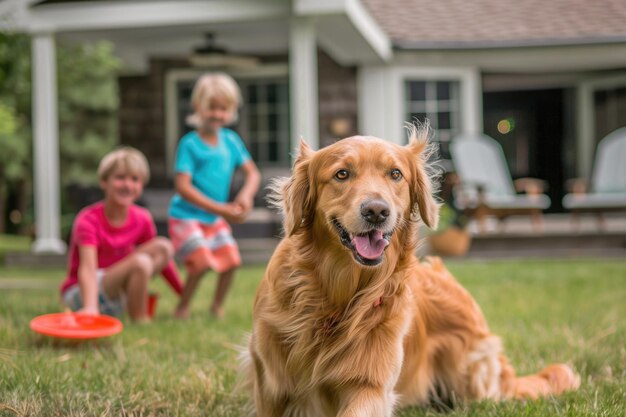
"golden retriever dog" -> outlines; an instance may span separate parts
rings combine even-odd
[[[257,417],[310,416],[390,417],[397,407],[485,399],[534,398],[576,389],[580,379],[569,366],[562,364],[551,365],[536,374],[518,377],[503,354],[500,339],[491,333],[479,306],[436,257],[421,263],[415,256],[418,230],[421,222],[432,228],[438,222],[438,205],[434,198],[427,166],[428,130],[411,127],[409,145],[402,146],[372,137],[350,137],[315,152],[302,141],[291,177],[277,181],[273,188],[275,199],[284,212],[284,236],[269,263],[255,300],[253,326],[249,342],[242,355],[244,378],[251,391]]]

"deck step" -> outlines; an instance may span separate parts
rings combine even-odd
[[[607,217],[605,227],[600,229],[593,217],[584,219],[577,228],[572,227],[570,216],[562,215],[545,216],[544,232],[538,233],[533,231],[527,218],[514,218],[507,222],[502,230],[493,229],[483,234],[472,228],[472,241],[467,258],[488,259],[543,257],[569,258],[586,257],[609,258],[621,257],[626,259],[626,216]],[[281,233],[279,217],[266,210],[256,210],[249,223],[233,226],[233,233],[239,245],[244,265],[266,264],[279,241],[279,237]],[[5,254],[4,265],[9,266],[55,267],[63,268],[66,264],[66,256],[60,255],[41,254],[37,255],[26,252],[11,252]],[[160,223],[159,233],[166,236],[165,224]],[[424,244],[419,254],[428,254],[428,245]]]
[[[525,234],[503,235],[474,236],[467,257],[496,258],[558,257],[572,258],[577,257],[626,257],[626,233],[589,233],[567,234],[532,235]]]

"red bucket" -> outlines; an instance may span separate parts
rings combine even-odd
[[[156,312],[156,307],[158,302],[159,294],[157,293],[150,293],[148,294],[147,305],[147,315],[151,318],[153,318]]]

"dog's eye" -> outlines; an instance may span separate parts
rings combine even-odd
[[[393,169],[390,173],[391,178],[395,181],[399,181],[403,176],[400,170],[398,169]]]
[[[348,170],[343,169],[339,169],[335,174],[335,178],[340,181],[344,181],[348,179],[350,175]]]

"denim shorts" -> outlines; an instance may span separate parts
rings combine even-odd
[[[126,300],[124,296],[122,296],[116,299],[110,299],[106,294],[103,287],[104,269],[99,269],[96,274],[98,285],[98,301],[100,313],[111,316],[120,317],[125,309]],[[65,305],[73,311],[78,310],[83,307],[83,302],[79,284],[77,283],[68,288],[63,294],[62,298]]]

